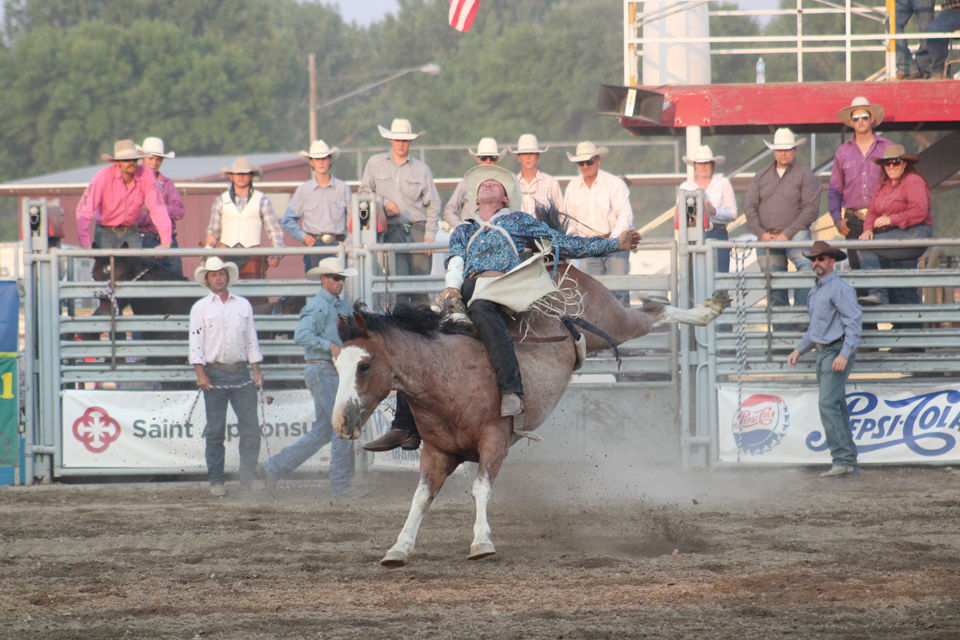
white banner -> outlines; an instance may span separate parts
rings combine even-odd
[[[848,382],[846,398],[851,420],[851,429],[861,463],[960,463],[960,389],[953,386],[930,387],[861,385]],[[831,459],[819,417],[817,389],[799,390],[787,387],[744,387],[741,421],[737,424],[737,386],[718,384],[719,460],[727,462],[811,464],[816,463],[830,464]]]
[[[205,441],[201,436],[205,423],[204,399],[193,391],[155,391],[69,390],[63,392],[62,411],[62,464],[64,468],[97,468],[118,470],[161,469],[171,472],[206,472],[204,456]],[[259,459],[265,459],[293,443],[313,427],[315,405],[308,390],[266,391],[262,405],[261,428],[264,438]],[[392,418],[392,399],[387,399],[364,426],[361,443],[376,438],[388,429]],[[226,471],[236,471],[239,465],[237,420],[232,408],[227,408]],[[396,466],[414,468],[418,466],[419,453],[398,451],[375,455],[374,460],[377,467]],[[329,444],[302,466],[300,470],[314,470],[327,467],[329,460]]]

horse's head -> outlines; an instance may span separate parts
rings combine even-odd
[[[386,352],[383,348],[382,336],[368,331],[363,314],[358,311],[350,318],[340,317],[340,334],[344,344],[336,361],[339,383],[332,418],[333,426],[339,437],[353,439],[359,436],[360,428],[369,418],[379,404],[391,391],[393,379]]]

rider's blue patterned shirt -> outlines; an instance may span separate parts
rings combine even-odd
[[[619,250],[619,238],[587,238],[564,235],[523,212],[512,212],[504,208],[497,212],[485,225],[477,220],[469,219],[454,230],[449,243],[450,251],[447,260],[455,256],[463,257],[465,263],[464,276],[471,277],[485,271],[507,272],[520,263],[519,252],[528,247],[537,250],[534,240],[543,239],[559,250],[560,259],[609,255]],[[480,233],[470,242],[471,237],[481,228]],[[513,242],[513,247],[507,239],[507,234]]]

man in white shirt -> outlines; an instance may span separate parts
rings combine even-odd
[[[253,321],[253,311],[248,299],[229,293],[229,286],[239,278],[239,270],[233,262],[223,262],[219,257],[209,257],[195,271],[195,279],[209,288],[211,293],[197,301],[191,308],[189,330],[189,362],[194,366],[198,386],[204,393],[206,420],[203,436],[206,440],[205,454],[211,493],[218,498],[226,495],[224,467],[224,442],[226,434],[226,410],[229,401],[238,420],[241,487],[248,488],[253,484],[260,447],[260,428],[257,415],[257,388],[262,388],[264,380],[258,365],[263,359]],[[247,364],[252,368],[252,378]]]
[[[563,209],[571,221],[567,233],[584,237],[616,238],[624,231],[634,228],[629,189],[622,179],[600,169],[601,160],[610,152],[606,147],[597,147],[592,141],[579,142],[574,154],[567,153],[568,159],[578,165],[580,175],[568,184],[564,197]],[[624,251],[597,258],[581,259],[581,269],[590,275],[627,275],[629,271],[629,252]],[[625,306],[629,306],[629,294],[623,291],[614,293]]]
[[[517,148],[511,151],[516,157],[521,168],[517,176],[520,185],[521,201],[520,210],[531,215],[535,215],[535,208],[538,203],[547,206],[552,203],[558,208],[563,208],[563,198],[559,183],[556,179],[539,169],[538,164],[541,153],[547,151],[549,147],[540,148],[536,136],[532,134],[522,134],[518,141]]]

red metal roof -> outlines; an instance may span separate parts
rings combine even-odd
[[[839,110],[848,106],[854,97],[863,96],[885,108],[885,118],[879,129],[883,131],[927,129],[932,130],[960,129],[960,80],[920,80],[891,82],[848,82],[688,85],[653,87],[637,87],[633,97],[627,98],[630,87],[603,87],[598,104],[598,112],[620,117],[620,123],[634,135],[683,135],[686,126],[703,126],[705,135],[757,133],[767,134],[782,126],[788,126],[796,132],[838,132],[844,128],[836,116]],[[662,99],[662,110],[656,107]],[[635,117],[622,117],[628,112]],[[655,118],[659,110],[659,123]]]

